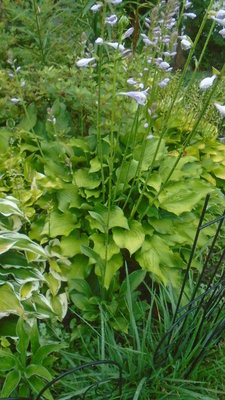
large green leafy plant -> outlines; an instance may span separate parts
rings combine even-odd
[[[47,252],[41,246],[34,242],[26,235],[18,232],[21,227],[24,220],[27,222],[24,215],[18,207],[16,199],[10,196],[0,199],[0,293],[1,297],[0,304],[0,315],[3,320],[1,325],[7,324],[7,318],[10,314],[31,318],[35,316],[38,318],[48,318],[57,314],[59,320],[63,318],[67,309],[67,300],[65,292],[59,293],[61,282],[60,275],[55,272],[56,276],[54,274],[54,270],[50,268],[49,272],[45,271],[47,262],[54,266],[55,261],[50,259]]]
[[[41,85],[34,96],[29,89],[35,89],[35,84],[28,82],[22,85],[25,72],[18,69],[14,61],[10,58],[13,80],[2,81],[6,95],[5,103],[12,118],[7,120],[7,127],[1,130],[0,138],[3,144],[1,159],[1,169],[3,176],[3,191],[11,194],[19,200],[21,208],[30,220],[32,225],[24,224],[22,228],[29,238],[43,245],[47,244],[46,249],[51,257],[50,272],[46,275],[54,298],[58,292],[60,279],[68,279],[70,292],[79,291],[73,281],[87,279],[93,291],[97,281],[93,276],[99,278],[101,296],[105,297],[105,291],[118,291],[119,273],[126,259],[131,270],[140,267],[150,272],[152,276],[167,285],[170,281],[175,288],[179,288],[183,270],[187,261],[197,225],[203,199],[209,191],[213,194],[213,213],[224,201],[223,194],[215,185],[224,186],[224,146],[216,141],[217,129],[208,123],[204,114],[222,79],[223,69],[213,88],[203,96],[198,93],[199,109],[190,110],[186,104],[187,94],[183,89],[184,77],[196,45],[191,50],[184,73],[180,76],[170,77],[170,83],[167,87],[159,86],[168,73],[149,62],[150,57],[156,57],[155,48],[147,48],[145,52],[127,59],[122,57],[117,45],[113,48],[107,40],[121,40],[127,20],[121,19],[117,29],[109,27],[105,28],[105,14],[109,7],[105,4],[102,11],[96,15],[96,21],[105,42],[104,47],[90,46],[86,38],[82,51],[89,51],[91,62],[97,61],[97,67],[79,68],[83,61],[79,60],[74,68],[46,68],[32,76],[40,77]],[[194,264],[200,268],[199,259],[213,232],[209,227],[199,245],[199,257]],[[133,75],[136,80],[135,90],[130,93],[126,79]],[[160,15],[160,8],[153,10],[156,16],[155,27]],[[150,93],[141,89],[143,85],[151,87]],[[137,105],[135,96],[142,96]],[[149,41],[153,32],[149,29]],[[201,34],[206,18],[200,28]]]

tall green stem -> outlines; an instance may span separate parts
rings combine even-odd
[[[38,15],[38,8],[36,2],[36,0],[33,0],[33,6],[35,14],[35,17],[37,29],[39,41],[40,50],[41,54],[42,62],[44,64],[46,63],[44,51],[44,49],[42,37],[40,23]]]
[[[102,66],[103,50],[103,46],[100,46],[99,52],[98,71],[98,90],[97,111],[97,151],[99,155],[101,167],[102,192],[103,194],[103,204],[105,201],[105,191],[106,193],[105,184],[104,170],[103,163],[103,152],[102,148],[101,127],[101,102],[102,80]],[[105,24],[106,4],[104,4],[102,17],[101,36],[104,39]]]

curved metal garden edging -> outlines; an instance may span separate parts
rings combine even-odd
[[[76,395],[72,395],[71,399],[81,400],[85,400],[87,395],[90,391],[94,389],[95,395],[101,396],[99,399],[105,400],[110,399],[113,394],[118,390],[118,396],[122,396],[122,369],[120,365],[116,362],[111,360],[101,360],[103,361],[90,362],[71,369],[62,373],[51,381],[46,384],[36,397],[32,398],[31,397],[27,398],[16,397],[6,398],[1,398],[0,400],[42,400],[43,396],[42,395],[56,383],[61,380],[65,377],[87,368],[94,368],[99,366],[112,365],[118,369],[118,378],[106,378],[102,379],[95,383],[90,385],[84,389],[83,393]],[[115,388],[109,392],[104,394],[98,393],[98,389],[103,385],[115,381]]]

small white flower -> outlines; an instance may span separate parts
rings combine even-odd
[[[225,116],[225,105],[223,105],[223,106],[218,103],[214,103],[215,106],[220,113],[220,114],[223,119]]]
[[[117,42],[107,42],[106,44],[111,47],[113,47],[116,51],[117,47],[121,53],[122,52],[126,49],[125,48],[122,44],[120,44]]]
[[[142,83],[140,83],[139,86],[140,89],[144,89],[144,84]]]
[[[169,78],[165,78],[165,79],[158,83],[158,86],[162,88],[166,87],[168,84],[170,80]]]
[[[102,4],[100,3],[96,4],[95,4],[90,8],[93,12],[97,12],[102,6]]]
[[[118,20],[117,16],[115,15],[111,15],[110,17],[106,17],[105,19],[105,23],[112,26],[116,24]]]
[[[146,124],[145,122],[144,127],[146,130],[149,126],[149,124],[147,123]]]
[[[188,18],[194,19],[198,16],[194,13],[184,13],[183,15]]]
[[[148,141],[149,140],[153,139],[153,135],[151,134],[147,136]]]
[[[14,78],[14,74],[13,73],[9,73],[9,77]]]
[[[11,98],[11,102],[16,103],[20,102],[20,99],[18,98]]]
[[[53,117],[52,121],[55,126],[56,123],[56,119],[57,118]]]
[[[25,81],[22,81],[20,85],[20,87],[24,87],[25,85]]]
[[[160,69],[164,70],[168,70],[170,68],[170,64],[164,61],[159,64]]]
[[[220,19],[224,19],[225,17],[225,10],[223,9],[219,10],[216,14],[216,18]]]
[[[95,42],[97,45],[101,45],[105,42],[104,41],[101,37],[98,37],[95,41]]]
[[[183,39],[181,41],[181,48],[184,50],[189,50],[191,47],[191,42],[189,40]]]
[[[132,27],[128,29],[122,36],[122,38],[123,40],[129,37],[133,34],[134,30],[134,28]]]
[[[216,79],[216,75],[211,76],[213,77],[208,77],[203,79],[200,83],[200,89],[204,91],[205,90],[206,90],[212,86],[215,79]]]
[[[137,80],[136,82],[133,78],[129,78],[128,80],[127,78],[127,83],[131,85],[133,85],[137,84]]]
[[[87,67],[89,64],[90,63],[94,61],[96,59],[93,57],[91,58],[85,58],[81,59],[78,61],[76,63],[78,67]]]
[[[225,28],[223,28],[223,29],[219,31],[219,33],[224,39],[225,37]]]
[[[22,69],[21,68],[19,65],[16,69],[16,72],[18,72]]]
[[[225,27],[225,18],[223,19],[218,18],[214,17],[211,18],[222,26]]]
[[[192,5],[192,3],[188,0],[187,0],[185,4],[185,9],[187,9],[191,7]]]
[[[107,4],[108,3],[115,5],[121,4],[123,0],[105,0]]]
[[[152,113],[152,112],[150,108],[148,109],[148,113],[151,117]]]
[[[147,101],[147,96],[149,89],[148,87],[145,91],[137,91],[125,92],[121,92],[118,94],[123,95],[133,98],[135,101],[136,99],[137,104],[141,105],[145,105]]]

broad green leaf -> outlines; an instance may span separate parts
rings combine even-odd
[[[179,161],[170,179],[172,181],[179,181],[183,179],[184,178],[198,178],[200,177],[202,172],[202,168],[200,164],[196,158],[191,156],[183,156]],[[159,173],[161,176],[164,182],[168,175],[168,173],[172,168],[176,160],[176,157],[170,155],[165,158],[160,164]]]
[[[70,233],[71,234],[67,237],[63,237],[61,241],[60,246],[62,251],[62,255],[72,258],[71,257],[81,253],[80,246],[82,245],[87,246],[88,244],[88,238],[86,234],[80,234],[78,230]]]
[[[72,289],[75,290],[80,293],[84,295],[88,298],[90,298],[92,296],[92,292],[90,287],[87,281],[82,279],[73,279],[72,285]]]
[[[141,249],[137,253],[135,258],[140,265],[143,269],[153,273],[166,286],[169,282],[169,277],[172,274],[178,276],[181,269],[185,267],[185,264],[182,259],[179,255],[174,253],[163,239],[157,235],[154,235],[150,238],[146,239]],[[177,270],[173,274],[170,269]],[[171,283],[174,284],[174,282]]]
[[[32,364],[38,364],[42,365],[43,361],[51,354],[55,352],[57,352],[64,348],[65,348],[65,344],[62,344],[54,343],[52,344],[47,344],[40,347],[31,357]]]
[[[135,177],[138,165],[138,161],[134,160],[129,161],[131,162],[128,161],[124,163],[116,170],[116,175],[119,183],[123,183],[123,184],[128,182]]]
[[[135,291],[138,287],[144,280],[146,275],[146,271],[138,270],[129,274],[128,279],[129,277],[129,284],[131,292]],[[126,294],[127,290],[127,278],[125,278],[121,285],[120,290],[120,294]]]
[[[214,167],[212,171],[215,176],[220,179],[225,180],[225,166],[221,165],[217,165],[219,166]]]
[[[68,307],[67,297],[65,293],[62,293],[57,296],[52,297],[51,303],[54,311],[58,317],[61,322],[63,319],[66,315]]]
[[[11,134],[10,130],[4,129],[6,128],[1,128],[0,131],[0,154],[7,152],[9,145],[9,139],[11,135]]]
[[[123,263],[123,259],[121,254],[120,253],[115,255],[109,260],[108,260],[106,265],[104,277],[104,286],[107,290],[109,288],[111,281],[116,272],[122,267]]]
[[[98,158],[96,157],[92,159],[91,159],[90,163],[91,167],[90,168],[89,173],[93,173],[98,172],[101,168],[101,164]]]
[[[36,243],[32,241],[29,237],[23,234],[16,232],[4,231],[6,232],[0,232],[0,254],[2,251],[2,253],[13,247],[13,248],[34,253],[38,256],[44,256],[44,258],[46,258],[46,254],[43,248]]]
[[[49,381],[53,378],[50,372],[43,366],[35,364],[30,364],[25,370],[25,374],[28,379],[32,376],[35,375],[39,376],[48,381]]]
[[[148,140],[146,143],[145,150],[142,162],[141,169],[141,170],[146,171],[150,166],[154,156],[156,149],[158,145],[159,139],[155,138],[151,139],[153,140]],[[163,157],[166,153],[165,145],[165,141],[163,140],[162,139],[156,158],[156,162],[162,159]],[[135,160],[140,161],[142,157],[142,145],[138,145],[134,150],[134,155],[133,155]]]
[[[76,307],[83,311],[88,311],[92,307],[89,302],[88,298],[84,295],[80,293],[72,293],[70,296],[72,300]]]
[[[21,374],[20,371],[16,370],[12,370],[14,371],[10,371],[7,375],[2,388],[1,395],[3,397],[8,397],[18,386],[21,378]]]
[[[85,168],[77,170],[74,174],[74,179],[76,184],[79,188],[94,189],[98,187],[100,185],[101,181],[96,175],[96,174],[89,173],[88,169]]]
[[[162,179],[159,172],[154,172],[156,173],[152,173],[149,178],[147,182],[147,185],[152,187],[158,192],[160,189],[162,181]]]
[[[7,283],[6,283],[1,286],[0,287],[0,318],[7,316],[10,314],[22,315],[24,314],[24,310],[17,297],[11,284]]]
[[[34,291],[38,291],[39,287],[39,282],[37,281],[33,282],[28,282],[24,284],[21,286],[19,291],[20,297],[22,301],[27,299],[31,297]]]
[[[35,106],[35,104],[30,104],[27,108],[27,113],[21,122],[20,121],[19,127],[24,130],[29,131],[36,125],[37,119],[37,110]]]
[[[22,360],[23,366],[25,366],[27,357],[27,351],[29,343],[29,340],[30,328],[23,319],[24,318],[20,317],[17,324],[16,331],[17,335],[19,338],[19,340],[16,346],[17,351],[20,353],[20,359]]]
[[[142,226],[140,222],[136,221],[131,221],[129,230],[125,230],[120,228],[113,228],[113,238],[115,242],[119,248],[125,248],[129,250],[131,256],[133,254],[141,247],[143,243],[145,238],[145,234]]]
[[[94,234],[90,236],[90,238],[93,242],[94,243],[94,247],[93,249],[101,258],[103,260],[105,259],[106,251],[106,244],[105,242],[106,238],[104,234],[98,233],[94,233]],[[120,248],[116,245],[111,236],[110,235],[108,243],[107,258],[110,259],[114,254],[118,254],[120,252]]]
[[[61,282],[57,279],[50,273],[46,273],[45,272],[44,277],[50,289],[53,296],[56,296],[61,286]]]
[[[43,382],[43,378],[42,378],[38,376],[33,375],[29,378],[28,382],[33,391],[37,394],[46,386],[46,382]],[[47,390],[43,393],[42,397],[47,399],[48,400],[54,400],[54,399],[49,390]]]
[[[0,353],[0,371],[9,371],[14,368],[16,367],[16,363],[15,359],[11,354],[7,355],[6,351],[4,355]]]
[[[126,229],[130,229],[129,228],[128,222],[121,208],[117,206],[113,206],[110,211],[109,218],[109,222],[108,219],[108,211],[107,207],[102,205],[99,205],[95,207],[94,214],[93,212],[89,212],[93,219],[94,219],[99,223],[97,224],[99,231],[104,232],[103,226],[106,227],[108,221],[108,228],[110,229],[114,227],[121,227]],[[102,223],[99,222],[101,221]]]
[[[177,215],[179,215],[185,212],[190,212],[199,202],[205,195],[213,190],[209,185],[200,180],[196,179],[197,180],[185,180],[185,181],[169,183],[166,187],[160,194],[158,198],[159,199],[160,207]]]
[[[42,235],[47,235],[53,238],[62,235],[67,236],[74,230],[76,222],[77,222],[77,215],[73,214],[68,211],[64,213],[60,213],[57,211],[53,211],[50,215],[49,221],[46,221],[45,225],[42,231]]]
[[[9,196],[5,198],[0,198],[0,214],[3,214],[4,216],[17,215],[21,217],[23,217],[23,213],[21,211],[18,207],[16,203],[18,201],[11,196]]]
[[[89,264],[89,258],[82,254],[78,254],[78,255],[74,257],[71,261],[71,264],[68,266],[61,266],[61,270],[63,274],[68,280],[68,286],[70,287],[71,284],[73,279],[86,279],[89,274],[93,266]]]
[[[58,202],[58,207],[60,211],[65,212],[70,208],[74,207],[75,208],[80,208],[82,201],[81,197],[79,196],[77,187],[74,185],[68,185],[64,188],[66,189],[59,190],[57,194]]]
[[[30,334],[31,350],[33,354],[35,353],[40,346],[39,335],[38,327],[37,323],[37,319],[34,319],[32,328]]]

